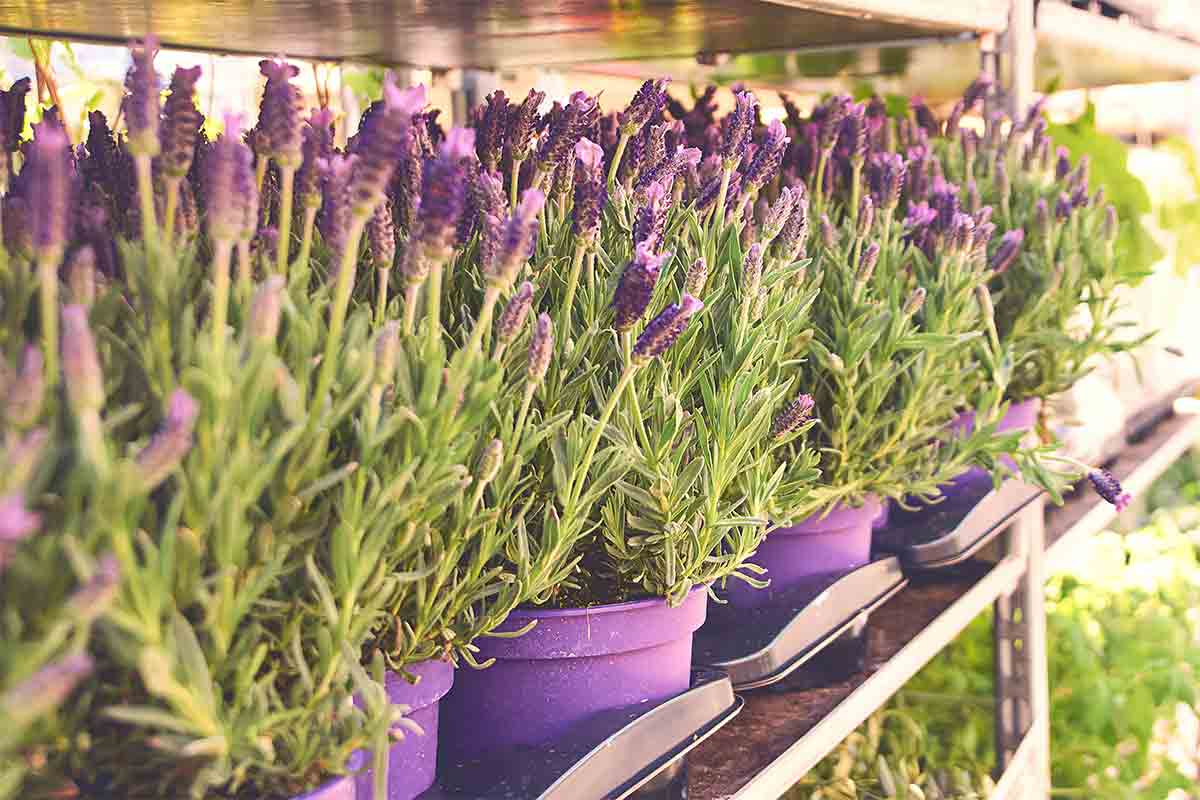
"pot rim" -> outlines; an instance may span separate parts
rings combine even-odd
[[[538,619],[565,618],[612,614],[665,604],[667,598],[660,596],[655,596],[642,599],[583,607],[575,607],[562,609],[554,608],[518,608],[509,613],[508,618]],[[696,592],[707,591],[706,584],[696,584],[690,589],[681,606],[694,596]]]

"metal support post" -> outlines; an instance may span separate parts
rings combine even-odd
[[[997,768],[999,774],[1013,765],[1014,756],[1027,736],[1033,739],[1024,751],[1030,754],[1029,763],[1014,766],[1025,773],[1021,782],[1028,798],[1047,798],[1049,788],[1049,709],[1045,630],[1044,589],[1044,500],[1039,498],[1020,513],[1007,533],[1010,553],[1023,557],[1026,568],[1017,588],[1011,594],[998,596],[994,606],[995,729]]]
[[[1015,120],[1020,118],[1034,99],[1034,64],[1036,51],[1035,10],[1035,0],[1012,0],[1010,8],[1009,25],[1002,37],[1002,49],[1004,54],[1007,110],[1011,118]]]

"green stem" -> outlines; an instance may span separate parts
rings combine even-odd
[[[165,182],[165,210],[163,222],[164,233],[163,238],[164,242],[171,242],[174,230],[181,179],[177,177],[168,177]]]
[[[488,283],[479,316],[476,321],[467,346],[467,350],[473,352],[479,352],[481,347],[482,339],[485,331],[490,329],[496,303],[500,294],[500,288],[494,284]]]
[[[212,306],[211,315],[214,361],[219,366],[223,359],[223,354],[230,289],[230,265],[233,243],[225,240],[215,241],[212,268]]]
[[[337,349],[340,344],[354,283],[355,270],[359,244],[365,221],[362,217],[356,215],[350,225],[336,280],[325,347],[316,386],[315,402],[324,403],[323,398],[330,388],[334,377]],[[320,418],[320,414],[312,414],[309,420],[314,421]]]
[[[261,195],[268,163],[265,157],[261,156],[256,160],[255,173],[255,183],[257,192]]]
[[[287,276],[289,268],[289,263],[291,228],[293,212],[293,190],[295,167],[280,167],[280,200],[276,273]]]
[[[238,297],[243,302],[250,296],[253,280],[253,272],[250,253],[250,242],[244,240],[237,242],[236,246],[238,259],[237,280]]]
[[[558,318],[555,323],[556,327],[561,331],[567,331],[567,324],[571,321],[573,304],[578,285],[584,257],[587,250],[587,245],[581,242],[576,245],[563,302],[558,311]]]
[[[568,497],[570,506],[574,506],[578,499],[583,487],[583,483],[589,471],[605,427],[606,427],[625,389],[632,379],[638,368],[636,364],[628,361],[596,424],[583,458],[578,462],[577,473],[577,481],[573,482]]]
[[[718,241],[723,231],[725,220],[725,208],[728,191],[733,170],[731,167],[724,168],[717,198],[715,211],[717,223],[715,230]],[[709,263],[715,266],[716,260],[714,251],[713,258]]]
[[[156,213],[154,205],[151,160],[149,156],[135,156],[135,167],[138,185],[141,214],[141,223],[144,246],[150,249],[157,240],[157,224]]]
[[[305,205],[301,247],[297,261],[300,269],[306,274],[311,273],[309,262],[317,212],[319,208]]]
[[[510,177],[510,212],[515,213],[517,205],[519,188],[520,172],[523,160],[514,160],[512,166],[512,173]]]
[[[403,324],[403,328],[405,335],[411,335],[414,329],[419,293],[420,284],[410,283],[406,286],[405,293],[405,310]]]
[[[40,305],[44,365],[47,384],[52,387],[57,384],[59,377],[58,363],[59,353],[58,310],[58,285],[57,266],[61,250],[53,248],[39,254],[38,266]]]
[[[434,261],[431,267],[426,288],[426,317],[427,329],[426,333],[430,346],[436,345],[441,341],[442,329],[440,315],[442,292],[443,261],[439,258]]]
[[[388,293],[390,273],[390,268],[381,268],[377,270],[377,291],[375,321],[376,327],[382,326],[385,318],[388,299]]]
[[[823,149],[818,160],[818,168],[814,177],[814,182],[810,193],[812,197],[814,208],[814,212],[813,216],[819,221],[824,205],[824,178],[828,157],[827,152]]]
[[[619,167],[628,143],[631,137],[623,131],[620,135],[617,146],[610,164],[607,179],[607,185],[610,192],[613,189]]]

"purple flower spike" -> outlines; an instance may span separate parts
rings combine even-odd
[[[860,262],[856,274],[856,282],[861,285],[867,284],[871,279],[880,256],[881,248],[878,242],[872,242],[860,257]]]
[[[43,124],[38,129],[31,147],[26,168],[31,170],[32,186],[36,188],[32,200],[32,239],[37,257],[55,259],[60,256],[65,245],[68,220],[70,187],[69,168],[70,159],[69,140],[60,127]]]
[[[527,369],[527,381],[538,385],[543,379],[548,369],[553,351],[553,345],[554,341],[552,323],[548,314],[542,313],[538,318],[529,345]]]
[[[199,409],[197,402],[184,390],[176,389],[169,398],[167,414],[162,426],[152,437],[150,441],[135,458],[144,489],[150,490],[162,483],[183,460],[192,445],[192,434]]]
[[[691,318],[704,308],[704,303],[691,295],[684,294],[679,303],[670,305],[649,323],[637,340],[633,348],[632,359],[635,365],[643,365],[661,355],[675,343],[686,328]]]
[[[975,79],[964,93],[963,98],[963,104],[966,110],[970,110],[974,108],[977,103],[984,99],[993,87],[995,82],[993,77],[985,73]]]
[[[538,117],[538,110],[545,99],[545,94],[532,89],[520,105],[511,109],[506,138],[512,159],[516,161],[526,161],[532,154],[535,130]]]
[[[856,103],[849,107],[841,127],[841,142],[848,150],[851,162],[860,166],[865,162],[867,151],[867,137],[868,131],[866,119],[866,106]]]
[[[639,134],[643,127],[660,113],[665,105],[667,97],[666,93],[667,79],[646,80],[634,96],[629,105],[617,118],[621,135],[632,136]]]
[[[190,68],[178,68],[174,71],[170,84],[170,93],[163,106],[162,153],[160,161],[165,172],[174,177],[182,177],[187,174],[191,166],[199,133],[204,120],[195,103],[196,84],[201,76],[201,67],[195,66]]]
[[[532,305],[534,287],[532,283],[524,281],[508,303],[497,321],[496,336],[498,345],[506,345],[512,341],[523,326]]]
[[[245,215],[245,198],[237,193],[243,189],[241,173],[250,157],[249,150],[242,141],[240,119],[234,115],[226,115],[225,120],[225,131],[212,146],[203,163],[204,171],[204,195],[207,200],[206,217],[209,237],[214,241],[234,241],[240,237]]]
[[[489,172],[499,167],[503,154],[507,126],[512,107],[504,91],[498,90],[487,96],[484,104],[475,113],[476,149],[480,161]]]
[[[1132,501],[1132,496],[1124,490],[1117,478],[1105,469],[1093,469],[1088,474],[1088,478],[1098,495],[1106,501],[1114,506],[1118,512],[1124,511]]]
[[[274,159],[281,167],[294,169],[300,165],[302,157],[302,96],[299,89],[292,84],[291,80],[299,75],[299,67],[282,61],[265,59],[259,62],[260,71],[266,78],[259,114],[258,127],[260,134],[256,139],[256,148],[261,156]]]
[[[353,216],[352,191],[352,176],[357,156],[333,155],[326,164],[323,202],[318,220],[318,226],[325,243],[333,255],[333,264],[339,268]],[[427,269],[424,259],[419,254],[420,248],[410,246],[406,251],[406,276],[412,265],[418,264]]]
[[[743,259],[742,272],[742,285],[744,294],[752,298],[757,298],[761,285],[763,266],[763,246],[759,243],[755,243],[749,249]]]
[[[25,117],[26,97],[31,87],[31,80],[27,77],[13,82],[8,90],[0,91],[0,151],[7,153],[15,152],[19,147],[21,134],[24,128]]]
[[[894,210],[899,203],[905,176],[904,158],[897,153],[874,153],[871,157],[866,169],[866,175],[871,194],[878,207]]]
[[[708,277],[708,270],[706,260],[702,257],[698,257],[689,268],[686,274],[684,291],[686,293],[695,297],[700,297],[703,293]]]
[[[276,339],[281,322],[283,301],[286,288],[286,282],[282,275],[270,275],[260,284],[252,300],[247,326],[251,339],[261,342],[272,342]]]
[[[538,149],[536,161],[536,174],[546,177],[551,176],[572,154],[577,143],[587,130],[593,126],[598,119],[599,111],[597,101],[583,92],[576,92],[562,111],[552,122]]]
[[[106,554],[100,558],[91,577],[73,593],[67,601],[72,612],[86,619],[93,619],[106,611],[115,597],[119,587],[121,576],[120,563],[114,555]]]
[[[396,246],[393,222],[389,203],[385,202],[379,205],[367,223],[366,230],[367,239],[370,250],[372,262],[377,269],[391,269],[395,260]]]
[[[837,232],[827,214],[822,214],[819,223],[820,234],[823,243],[828,249],[837,246],[838,236]]]
[[[782,122],[775,120],[768,126],[766,137],[758,146],[742,177],[742,193],[750,193],[756,191],[777,174],[785,152],[791,140],[786,134],[786,130]]]
[[[631,328],[642,318],[649,303],[659,276],[660,268],[670,257],[670,253],[655,255],[650,245],[640,245],[637,249],[634,259],[627,264],[619,279],[612,303],[614,310],[614,329],[622,332]]]
[[[803,184],[798,184],[793,190],[796,196],[791,213],[774,243],[774,248],[778,255],[789,263],[793,262],[804,257],[808,237],[809,221],[807,198],[803,189]]]
[[[600,146],[583,137],[575,147],[576,168],[574,174],[574,204],[572,210],[574,235],[589,245],[594,244],[599,233],[602,210],[607,201],[607,193],[603,168],[603,151]]]
[[[439,157],[426,163],[423,173],[420,205],[414,231],[414,241],[420,245],[427,257],[437,260],[444,260],[449,257],[458,223],[467,205],[467,176],[462,164],[463,159],[474,152],[473,131],[457,128],[451,130],[442,146]]]
[[[775,203],[769,207],[761,228],[760,237],[764,244],[770,244],[779,234],[790,219],[797,201],[798,194],[789,187],[783,187]],[[760,202],[766,201],[760,198]]]
[[[1055,215],[1058,220],[1067,220],[1071,215],[1074,209],[1074,205],[1071,196],[1064,192],[1059,194],[1055,208]]]
[[[127,92],[124,103],[126,125],[128,132],[127,142],[129,151],[136,156],[154,156],[160,152],[159,131],[160,109],[160,96],[158,80],[153,63],[158,50],[158,43],[155,37],[149,36],[140,44],[131,47],[132,65],[126,77],[125,84]]]
[[[67,305],[61,311],[62,323],[61,360],[65,383],[72,408],[78,415],[99,411],[104,401],[103,379],[94,339],[88,323],[87,310],[81,305]]]
[[[1063,181],[1067,178],[1071,171],[1069,150],[1065,147],[1059,146],[1056,151],[1056,161],[1055,172],[1056,180]]]
[[[94,665],[92,658],[83,652],[65,656],[40,668],[30,676],[0,695],[0,713],[8,720],[19,727],[27,724],[60,706],[68,697],[80,681],[92,672]]]
[[[773,421],[770,431],[771,438],[775,439],[780,438],[793,431],[809,419],[815,405],[813,397],[807,394],[801,394],[780,412]]]
[[[312,208],[320,205],[323,174],[323,166],[333,154],[333,112],[327,109],[313,110],[303,129],[302,162],[296,177],[296,193],[305,207]]]
[[[659,241],[664,230],[670,199],[666,187],[661,184],[656,183],[647,188],[644,201],[638,211],[633,228],[633,239],[635,246],[643,246],[654,247]]]
[[[874,222],[875,214],[875,205],[871,198],[870,194],[864,194],[860,200],[856,225],[856,236],[861,239],[868,235]]]
[[[989,268],[996,274],[1001,274],[1007,270],[1018,256],[1025,235],[1023,229],[1014,229],[1004,234],[999,247],[993,255],[989,263]]]
[[[746,91],[736,92],[736,108],[730,115],[722,144],[721,154],[724,168],[728,170],[736,169],[744,157],[751,138],[751,132],[756,117],[757,101],[753,93]]]
[[[383,199],[399,159],[404,153],[410,130],[413,126],[413,116],[423,108],[426,102],[425,87],[420,85],[403,90],[399,89],[390,74],[384,82],[384,102],[382,108],[372,115],[359,135],[355,151],[357,157],[352,176],[354,213],[361,217],[369,216]]]
[[[484,262],[487,278],[492,285],[507,286],[516,278],[521,267],[530,256],[536,244],[538,216],[545,202],[545,195],[537,189],[528,189],[523,194],[516,210],[498,233],[494,254],[490,260],[490,267]]]

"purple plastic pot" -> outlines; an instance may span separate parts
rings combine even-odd
[[[329,781],[312,791],[296,796],[291,800],[360,800],[363,796],[356,793],[356,778],[352,775],[345,775]],[[367,759],[364,754],[357,752],[350,757],[348,767],[351,772],[361,769]],[[365,797],[370,798],[369,794]]]
[[[1041,403],[1039,398],[1032,398],[1010,405],[1005,415],[997,425],[997,432],[1024,431],[1032,429],[1036,424]],[[990,483],[991,477],[987,471],[979,467],[970,467],[941,488],[941,493],[949,499],[981,485]],[[951,431],[965,435],[974,431],[976,412],[968,411],[959,415],[950,425]],[[1015,468],[1015,462],[1006,456],[1002,456],[1002,461],[1011,468]]]
[[[673,609],[661,598],[578,609],[517,609],[498,630],[515,632],[536,619],[536,627],[516,638],[486,637],[476,641],[479,660],[495,658],[496,662],[485,670],[461,669],[453,689],[442,703],[441,757],[444,765],[461,763],[524,747],[540,747],[561,738],[575,725],[600,712],[671,698],[690,686],[692,635],[706,619],[707,591],[698,585]]]
[[[890,499],[885,498],[880,501],[880,508],[879,512],[871,524],[872,530],[878,530],[886,527],[889,522],[892,503]]]
[[[390,703],[410,707],[406,718],[418,724],[424,733],[420,735],[406,730],[404,738],[392,745],[389,751],[388,786],[387,797],[374,800],[412,800],[431,786],[435,779],[439,732],[439,704],[454,683],[455,671],[450,661],[428,660],[405,667],[408,673],[419,678],[416,684],[410,683],[398,673],[388,672],[385,676],[385,687]],[[372,772],[368,770],[359,776],[357,782],[358,793],[357,800],[372,800]]]
[[[839,505],[823,516],[813,515],[792,526],[771,530],[750,561],[765,568],[771,584],[765,589],[760,590],[741,580],[728,580],[724,594],[732,605],[749,609],[767,603],[776,592],[780,592],[813,575],[847,570],[865,564],[870,560],[872,524],[881,512],[881,499],[870,495],[862,507],[855,508]]]

